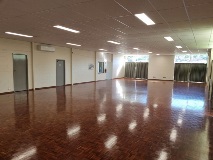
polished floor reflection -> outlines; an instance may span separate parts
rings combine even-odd
[[[59,87],[50,89],[38,90],[34,92],[22,92],[0,96],[0,160],[24,160],[28,159],[39,160],[100,160],[129,160],[213,160],[213,115],[211,109],[212,105],[208,101],[205,84],[197,84],[179,83],[159,81],[145,81],[121,79],[118,80],[110,80],[64,87]]]

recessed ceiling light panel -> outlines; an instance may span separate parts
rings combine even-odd
[[[70,43],[66,43],[66,44],[76,46],[80,46],[82,45]]]
[[[181,46],[176,46],[176,48],[180,48],[179,49],[183,47]]]
[[[75,33],[79,33],[81,32],[70,28],[69,28],[62,26],[58,25],[57,25],[53,26],[53,27],[63,30]]]
[[[147,52],[150,53],[154,53],[152,52]]]
[[[33,36],[21,34],[20,33],[8,32],[4,32],[7,34],[19,36],[30,38],[34,37]]]
[[[186,53],[188,51],[183,51],[181,52]]]
[[[141,50],[138,48],[132,48],[135,50]]]
[[[171,41],[175,41],[170,37],[164,37],[166,40]]]
[[[150,19],[145,13],[140,13],[142,14],[135,14],[135,16],[145,23],[147,25],[153,25],[156,23]]]
[[[119,42],[111,41],[107,41],[107,42],[119,45],[120,43]]]
[[[101,51],[106,51],[108,50],[102,49],[98,49]]]

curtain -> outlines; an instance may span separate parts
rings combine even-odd
[[[177,81],[184,81],[201,82],[205,82],[206,78],[207,66],[206,64],[190,63],[192,64],[186,63],[177,63],[175,64],[174,79]]]
[[[189,81],[196,82],[205,82],[206,78],[207,66],[206,64],[191,64],[191,68],[190,73]]]
[[[128,78],[135,78],[135,71],[136,63],[134,62],[126,62],[125,65],[125,77]]]
[[[179,81],[188,81],[190,66],[190,64],[188,63],[176,63],[175,65],[174,76],[174,80]]]
[[[148,77],[148,63],[141,62],[137,62],[136,65],[136,78],[142,78],[147,79]]]

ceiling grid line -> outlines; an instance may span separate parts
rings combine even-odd
[[[174,33],[175,33],[175,34],[184,45],[187,46],[183,41],[175,32],[166,20],[159,12],[155,7],[150,1],[151,0],[147,0],[155,10],[165,22],[168,26],[170,30]],[[191,52],[190,49],[189,51]],[[174,43],[174,42],[173,41],[173,43]]]
[[[186,14],[188,18],[191,30],[193,34],[196,45],[197,45],[197,43],[194,32],[192,28],[191,20],[189,15],[188,12],[185,2],[185,0],[182,0]],[[198,50],[198,45],[197,48]]]
[[[0,19],[1,23],[0,32],[0,37],[5,38],[33,42],[49,44],[65,47],[71,47],[65,44],[68,43],[78,44],[82,45],[78,49],[94,51],[103,48],[111,52],[117,53],[121,51],[125,53],[134,53],[133,48],[140,48],[139,54],[148,54],[148,52],[173,55],[180,53],[185,49],[190,53],[197,53],[198,49],[204,53],[213,43],[213,15],[211,10],[213,3],[209,0],[185,0],[185,7],[182,0],[173,1],[169,0],[130,0],[61,0],[60,2],[57,0],[31,0],[9,1],[0,1]],[[144,14],[156,24],[152,25],[146,25],[134,15]],[[80,31],[80,33],[76,34],[54,28],[56,24],[68,28]],[[25,35],[32,35],[32,38],[21,37],[5,34],[5,32],[15,33]],[[164,40],[163,36],[170,36],[174,38],[174,42],[170,43]],[[111,45],[106,41],[115,41],[121,43],[121,45]],[[182,46],[184,49],[178,49],[174,46]],[[186,14],[185,8],[189,14]]]

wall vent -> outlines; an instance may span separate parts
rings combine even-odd
[[[53,52],[55,52],[55,47],[46,45],[39,45],[38,44],[37,49],[40,51]]]

